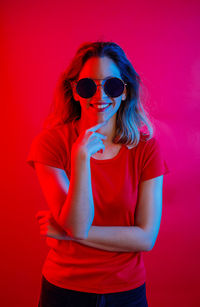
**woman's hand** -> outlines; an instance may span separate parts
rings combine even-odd
[[[71,153],[72,157],[76,159],[77,156],[82,155],[89,158],[94,154],[99,151],[101,151],[101,152],[105,150],[105,146],[102,140],[103,139],[105,140],[107,137],[102,134],[95,132],[99,129],[106,124],[107,124],[107,121],[104,122],[96,125],[88,129],[81,133],[72,147],[72,151]]]
[[[37,211],[39,212],[35,216],[40,226],[40,234],[43,236],[45,236],[53,238],[59,240],[73,240],[73,238],[69,237],[65,231],[57,224],[51,213],[51,211],[47,211],[43,210],[44,211]]]

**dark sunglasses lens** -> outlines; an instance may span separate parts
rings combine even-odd
[[[95,94],[96,90],[96,86],[95,82],[91,79],[87,78],[83,78],[78,81],[76,88],[76,90],[79,96],[81,96],[83,98],[89,98],[93,96]]]
[[[106,81],[104,86],[106,94],[111,97],[114,98],[119,96],[122,95],[122,94],[124,90],[124,84],[120,79],[116,78],[111,78],[107,80]]]

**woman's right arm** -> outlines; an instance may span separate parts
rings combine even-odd
[[[75,160],[72,159],[71,168],[71,178],[70,182],[64,170],[35,162],[35,168],[43,193],[54,218],[59,225],[66,231],[69,236],[79,239],[83,239],[87,238],[89,230],[93,221],[94,215],[94,207],[93,200],[91,183],[90,160],[81,156]]]
[[[90,133],[95,131],[106,123],[101,123],[89,129],[81,134],[73,146],[71,156],[71,177],[70,182],[64,170],[35,162],[35,167],[42,190],[54,218],[59,225],[66,231],[68,235],[77,239],[86,239],[94,218],[94,205],[92,191],[91,178],[90,159],[91,155],[101,149],[106,149],[101,139],[106,137],[98,133],[92,134]]]
[[[89,230],[92,224],[94,217],[94,205],[92,191],[91,180],[90,159],[83,155],[81,155],[74,160],[72,156],[71,165],[71,177],[68,194],[65,202],[61,210],[60,215],[60,223],[64,230],[65,228],[69,235],[78,239],[83,239],[87,238]]]

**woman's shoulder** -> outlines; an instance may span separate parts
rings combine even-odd
[[[147,155],[147,156],[153,154],[153,152],[158,151],[160,146],[159,142],[156,136],[142,135],[141,135],[139,140],[136,146],[127,148],[129,149],[128,152],[136,157],[140,157],[140,158]]]
[[[148,135],[142,135],[138,144],[136,152],[139,157],[146,159],[150,157],[158,156],[162,154],[162,148],[160,139],[155,135],[150,136]]]
[[[151,136],[146,134],[140,134],[139,140],[136,140],[138,141],[134,143],[136,143],[135,146],[131,146],[127,145],[128,148],[129,146],[129,149],[137,150],[141,150],[142,148],[149,147],[153,146],[153,145],[158,143],[158,141],[156,137],[155,136]]]
[[[45,127],[34,137],[33,142],[33,143],[38,144],[51,145],[57,147],[68,147],[75,137],[75,133],[73,128],[72,123],[64,123],[66,124],[62,124],[46,127]]]
[[[43,129],[40,133],[40,135],[48,135],[55,136],[63,138],[67,138],[75,134],[73,122],[68,122],[66,123],[62,123],[55,125],[43,128]]]

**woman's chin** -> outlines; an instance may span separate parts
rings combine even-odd
[[[98,116],[92,119],[90,118],[89,122],[90,122],[94,124],[98,124],[102,123],[109,120],[108,119],[106,116]]]

